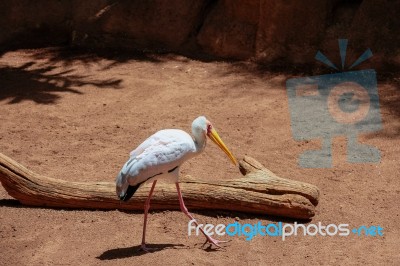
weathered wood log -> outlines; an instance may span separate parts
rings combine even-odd
[[[228,180],[198,180],[188,176],[180,180],[183,196],[188,209],[216,209],[287,217],[301,219],[309,219],[315,215],[315,208],[318,203],[319,191],[316,186],[302,182],[285,179],[278,177],[255,160],[246,156],[240,163],[240,169],[245,177]],[[104,209],[143,210],[143,204],[148,194],[150,185],[146,185],[139,189],[131,200],[127,202],[118,201],[115,190],[115,184],[110,182],[70,182],[48,177],[34,173],[15,161],[0,153],[0,181],[8,193],[24,205],[69,208]],[[158,183],[152,199],[151,208],[160,210],[167,209],[180,209],[174,184],[166,184]]]

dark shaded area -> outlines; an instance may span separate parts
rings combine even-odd
[[[32,57],[37,60],[41,59],[45,59],[54,64],[61,62],[63,66],[70,66],[77,62],[86,65],[94,63],[97,63],[102,60],[106,60],[113,61],[103,69],[108,69],[120,64],[126,63],[130,61],[142,61],[156,63],[163,61],[157,57],[160,57],[152,53],[147,53],[144,51],[133,51],[109,49],[99,49],[79,47],[64,47],[52,47],[38,50]]]
[[[187,249],[188,247],[182,244],[146,244],[146,248],[147,247],[152,250],[148,252],[141,250],[140,249],[141,245],[137,245],[132,247],[120,248],[119,248],[108,250],[103,253],[97,257],[100,260],[111,260],[127,258],[139,256],[144,255],[150,253],[161,251],[167,249]]]
[[[81,87],[87,85],[92,85],[98,88],[119,88],[122,80],[118,79],[92,80],[89,76],[78,74],[73,74],[73,69],[57,71],[57,67],[52,64],[37,65],[33,60],[18,67],[4,66],[0,66],[0,101],[9,99],[8,103],[11,104],[19,103],[25,100],[30,100],[40,104],[51,104],[56,102],[60,97],[57,93],[72,93],[79,94],[83,93],[74,88]]]
[[[66,46],[70,44],[69,35],[70,37],[70,32],[66,29],[55,27],[45,26],[47,27],[34,28],[29,30],[18,32],[12,35],[8,40],[4,42],[0,42],[0,55],[8,51],[16,50],[21,49],[33,49],[46,47],[57,46]]]
[[[14,199],[1,199],[0,202],[0,206],[3,207],[13,207],[13,208],[17,207],[21,207],[22,205],[18,200]]]

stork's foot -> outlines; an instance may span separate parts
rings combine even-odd
[[[145,243],[142,243],[140,249],[139,247],[139,251],[147,252],[147,253],[156,251],[158,249],[156,248],[151,248],[147,247]]]
[[[230,241],[231,240],[226,241],[218,240],[213,238],[209,236],[206,236],[206,240],[202,246],[203,247],[208,244],[210,244],[210,247],[214,246],[213,245],[217,247],[218,248],[224,248],[219,244],[223,243],[226,243]]]

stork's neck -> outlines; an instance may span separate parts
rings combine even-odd
[[[193,132],[194,142],[195,143],[196,153],[201,153],[204,149],[206,145],[206,136],[203,134],[195,134],[195,132]]]

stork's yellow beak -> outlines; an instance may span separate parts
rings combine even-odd
[[[231,152],[229,150],[221,139],[216,130],[213,128],[208,136],[210,139],[224,151],[234,164],[235,165],[237,165],[237,162],[235,158]]]

